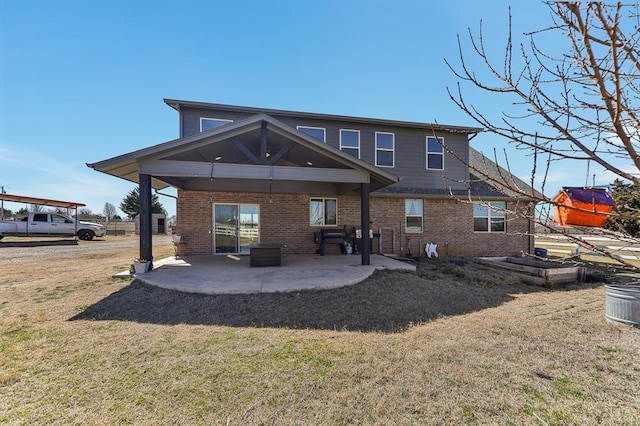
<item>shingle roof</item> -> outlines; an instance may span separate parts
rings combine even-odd
[[[469,146],[469,158],[471,185],[471,196],[485,197],[500,196],[513,198],[530,199],[536,197],[541,197],[540,193],[534,189],[528,184],[507,170],[485,156],[480,152]]]
[[[438,197],[465,197],[494,199],[499,198],[514,198],[526,200],[533,199],[531,186],[494,162],[470,146],[469,151],[469,189],[451,189],[444,185],[440,188],[403,187],[397,184],[380,189],[375,193],[389,195],[393,194],[398,195],[405,194]],[[534,189],[533,194],[537,197],[542,195]]]
[[[359,117],[330,114],[283,110],[232,105],[200,102],[169,99],[164,99],[164,102],[171,107],[179,111],[182,105],[194,108],[218,108],[230,111],[244,112],[252,114],[265,114],[273,116],[283,115],[294,117],[310,118],[343,121],[358,122],[390,126],[404,127],[425,128],[435,130],[443,130],[453,133],[476,134],[484,131],[484,128],[451,125],[434,123],[404,121],[363,117]]]

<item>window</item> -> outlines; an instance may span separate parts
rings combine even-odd
[[[340,129],[340,149],[345,152],[357,158],[360,158],[360,131],[358,130]]]
[[[56,223],[72,223],[72,221],[65,217],[57,215],[52,215],[51,218],[51,222]]]
[[[310,223],[312,226],[337,225],[337,200],[328,198],[311,198],[310,203]]]
[[[233,122],[233,120],[224,119],[206,118],[200,118],[200,131],[204,131],[208,130],[228,124]]]
[[[492,202],[488,203],[484,202],[477,202],[473,204],[474,227],[474,231],[479,232],[505,232],[505,216],[506,202]]]
[[[444,138],[440,137],[439,138],[427,136],[426,141],[427,150],[426,165],[426,169],[443,170],[444,168]]]
[[[48,214],[44,213],[36,213],[38,214],[34,214],[33,219],[34,222],[48,222]]]
[[[325,132],[325,128],[314,127],[302,126],[297,126],[297,129],[308,135],[313,137],[323,142],[326,142]]]
[[[423,199],[405,199],[405,229],[407,233],[419,233],[423,232]]]
[[[394,167],[394,133],[375,132],[376,154],[376,166],[389,167]]]

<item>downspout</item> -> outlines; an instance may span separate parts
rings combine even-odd
[[[184,133],[183,114],[179,103],[176,103],[176,107],[178,111],[179,115],[179,129],[180,135],[179,133],[180,138],[184,137]]]
[[[530,221],[529,219],[529,254],[533,254],[535,251],[535,217],[536,213],[535,208],[535,203],[530,209],[532,210],[531,219]]]
[[[155,194],[160,195],[167,197],[172,198],[176,200],[176,212],[175,216],[176,218],[176,222],[174,225],[174,232],[177,227],[178,221],[178,207],[177,203],[178,197],[173,195],[163,193],[154,188],[153,189],[155,193]],[[166,227],[165,230],[166,232]]]

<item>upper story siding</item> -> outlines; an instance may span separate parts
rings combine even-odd
[[[335,118],[311,114],[291,115],[284,111],[265,110],[265,113],[294,128],[298,126],[320,127],[325,129],[326,143],[336,148],[340,148],[340,129],[358,130],[360,134],[360,159],[376,166],[376,151],[375,136],[376,132],[394,133],[394,166],[383,168],[401,178],[400,182],[384,189],[384,193],[413,194],[447,194],[450,189],[454,191],[466,191],[469,186],[469,168],[464,164],[469,162],[468,132],[454,133],[441,130],[435,132],[435,137],[442,137],[447,148],[465,163],[459,161],[445,150],[443,170],[431,170],[426,167],[427,149],[426,136],[434,136],[434,131],[426,127],[395,125],[391,121],[354,119],[353,121],[346,117]],[[200,118],[211,118],[238,121],[254,115],[262,111],[238,111],[221,108],[204,108],[180,105],[181,127],[181,138],[201,131]]]

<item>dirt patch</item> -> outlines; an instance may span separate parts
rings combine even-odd
[[[0,261],[11,261],[32,259],[61,258],[77,257],[89,253],[104,253],[113,250],[133,248],[139,247],[139,237],[135,235],[130,235],[126,236],[108,236],[90,241],[75,240],[71,239],[65,240],[48,240],[42,241],[36,238],[29,238],[7,237],[0,241]],[[153,237],[153,245],[163,246],[170,245],[173,237],[165,235],[157,235]]]

